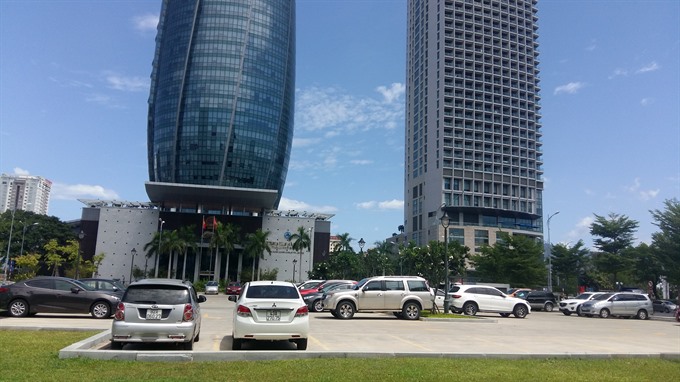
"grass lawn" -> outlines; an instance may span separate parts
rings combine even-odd
[[[91,336],[97,332],[49,331],[18,331],[0,330],[0,344],[2,351],[0,358],[0,380],[16,382],[27,381],[86,381],[90,382],[109,381],[290,381],[458,381],[665,381],[680,380],[680,362],[650,358],[637,358],[597,360],[572,360],[552,359],[530,360],[492,360],[461,358],[445,359],[401,358],[367,359],[322,359],[271,361],[209,362],[184,362],[180,363],[162,362],[106,361],[86,359],[58,359],[58,351],[75,342]]]

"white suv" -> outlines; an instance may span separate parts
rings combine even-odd
[[[351,319],[356,312],[393,312],[397,317],[416,321],[420,316],[420,311],[424,309],[432,309],[434,297],[427,282],[424,278],[415,276],[378,276],[364,279],[355,285],[353,289],[339,291],[325,296],[323,303],[323,311],[330,311],[334,317],[342,319]]]
[[[494,287],[479,285],[454,285],[451,289],[449,294],[451,301],[451,309],[456,312],[462,312],[467,315],[474,315],[478,312],[491,312],[498,313],[503,317],[507,317],[511,314],[518,318],[523,318],[531,312],[531,308],[527,301],[519,298],[507,296],[502,292]]]
[[[559,303],[559,309],[563,314],[568,316],[574,313],[582,317],[581,309],[581,305],[586,302],[591,300],[604,293],[602,292],[585,292],[573,298],[561,300]]]

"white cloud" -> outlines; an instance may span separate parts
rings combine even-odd
[[[115,191],[107,189],[98,185],[86,185],[80,184],[70,185],[59,183],[53,183],[50,196],[55,199],[68,200],[83,198],[106,199],[108,200],[119,199],[118,195]]]
[[[106,81],[109,87],[116,90],[137,92],[140,91],[148,91],[150,85],[148,80],[140,77],[127,77],[123,76],[113,73],[106,73]]]
[[[590,227],[594,221],[594,217],[590,216],[587,216],[578,221],[574,228],[567,234],[567,238],[571,241],[576,241],[583,238],[584,236],[588,236],[590,232]]]
[[[660,69],[660,67],[656,62],[652,62],[637,70],[636,73],[640,74],[641,73],[651,72]]]
[[[565,93],[568,94],[574,94],[576,93],[585,86],[585,83],[581,82],[570,82],[570,83],[556,87],[554,91],[555,96],[556,95]]]
[[[292,146],[295,148],[299,148],[311,146],[316,144],[320,141],[319,139],[311,138],[293,138]]]
[[[624,187],[627,191],[635,195],[640,199],[644,201],[648,201],[654,198],[658,195],[660,191],[659,189],[653,190],[641,190],[641,183],[639,178],[635,178],[633,184],[633,185]]]
[[[653,102],[654,104],[654,99],[652,98],[643,98],[642,100],[641,98],[640,104],[643,106],[647,106],[652,104]]]
[[[134,28],[140,31],[143,32],[156,31],[159,20],[159,16],[154,14],[146,14],[148,15],[136,16],[133,18]]]
[[[597,49],[597,42],[596,40],[592,40],[588,46],[586,48],[587,51],[593,51]]]
[[[370,209],[374,209],[377,204],[375,201],[370,201],[366,202],[361,202],[356,204],[356,207],[359,209],[369,210]]]
[[[367,165],[375,163],[371,160],[351,160],[350,162],[351,164],[362,165]]]
[[[394,83],[388,88],[384,86],[379,86],[376,90],[384,96],[386,103],[391,103],[400,98],[405,92],[405,85],[400,83]]]
[[[356,208],[364,210],[398,210],[403,209],[403,200],[398,200],[394,199],[392,200],[379,202],[375,201],[368,201],[364,202],[356,203]]]
[[[624,69],[618,68],[614,70],[614,72],[607,78],[612,79],[618,77],[624,77],[628,75],[628,71]]]
[[[289,210],[293,210],[301,212],[305,211],[309,212],[328,213],[332,213],[337,211],[337,208],[332,206],[316,206],[300,201],[289,199],[282,196],[278,209],[284,211]]]
[[[25,176],[30,175],[29,171],[18,167],[13,168],[15,176],[16,175],[20,175]]]

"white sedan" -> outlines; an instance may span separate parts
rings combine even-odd
[[[244,285],[240,296],[229,296],[229,300],[236,303],[233,320],[232,345],[232,350],[240,350],[243,342],[260,340],[267,341],[288,341],[296,343],[298,350],[306,350],[308,341],[309,325],[309,311],[298,290],[293,283],[278,281],[252,281]]]

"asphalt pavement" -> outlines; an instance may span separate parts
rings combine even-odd
[[[130,344],[120,351],[109,350],[111,319],[98,320],[86,315],[39,314],[31,317],[19,318],[0,316],[0,329],[27,330],[95,330],[101,333],[61,350],[60,358],[83,357],[102,359],[157,360],[174,361],[239,360],[352,357],[470,357],[518,358],[659,357],[680,359],[680,323],[675,322],[671,315],[657,313],[649,320],[614,318],[607,319],[566,316],[558,312],[534,312],[523,319],[503,318],[496,314],[479,314],[473,318],[459,319],[427,319],[412,321],[398,319],[391,314],[377,313],[360,313],[350,320],[335,319],[328,313],[310,313],[310,336],[307,351],[297,351],[293,343],[246,343],[241,351],[231,351],[231,323],[234,304],[224,295],[211,295],[202,306],[202,324],[200,341],[195,344],[193,351],[187,351],[168,344],[152,345]]]

